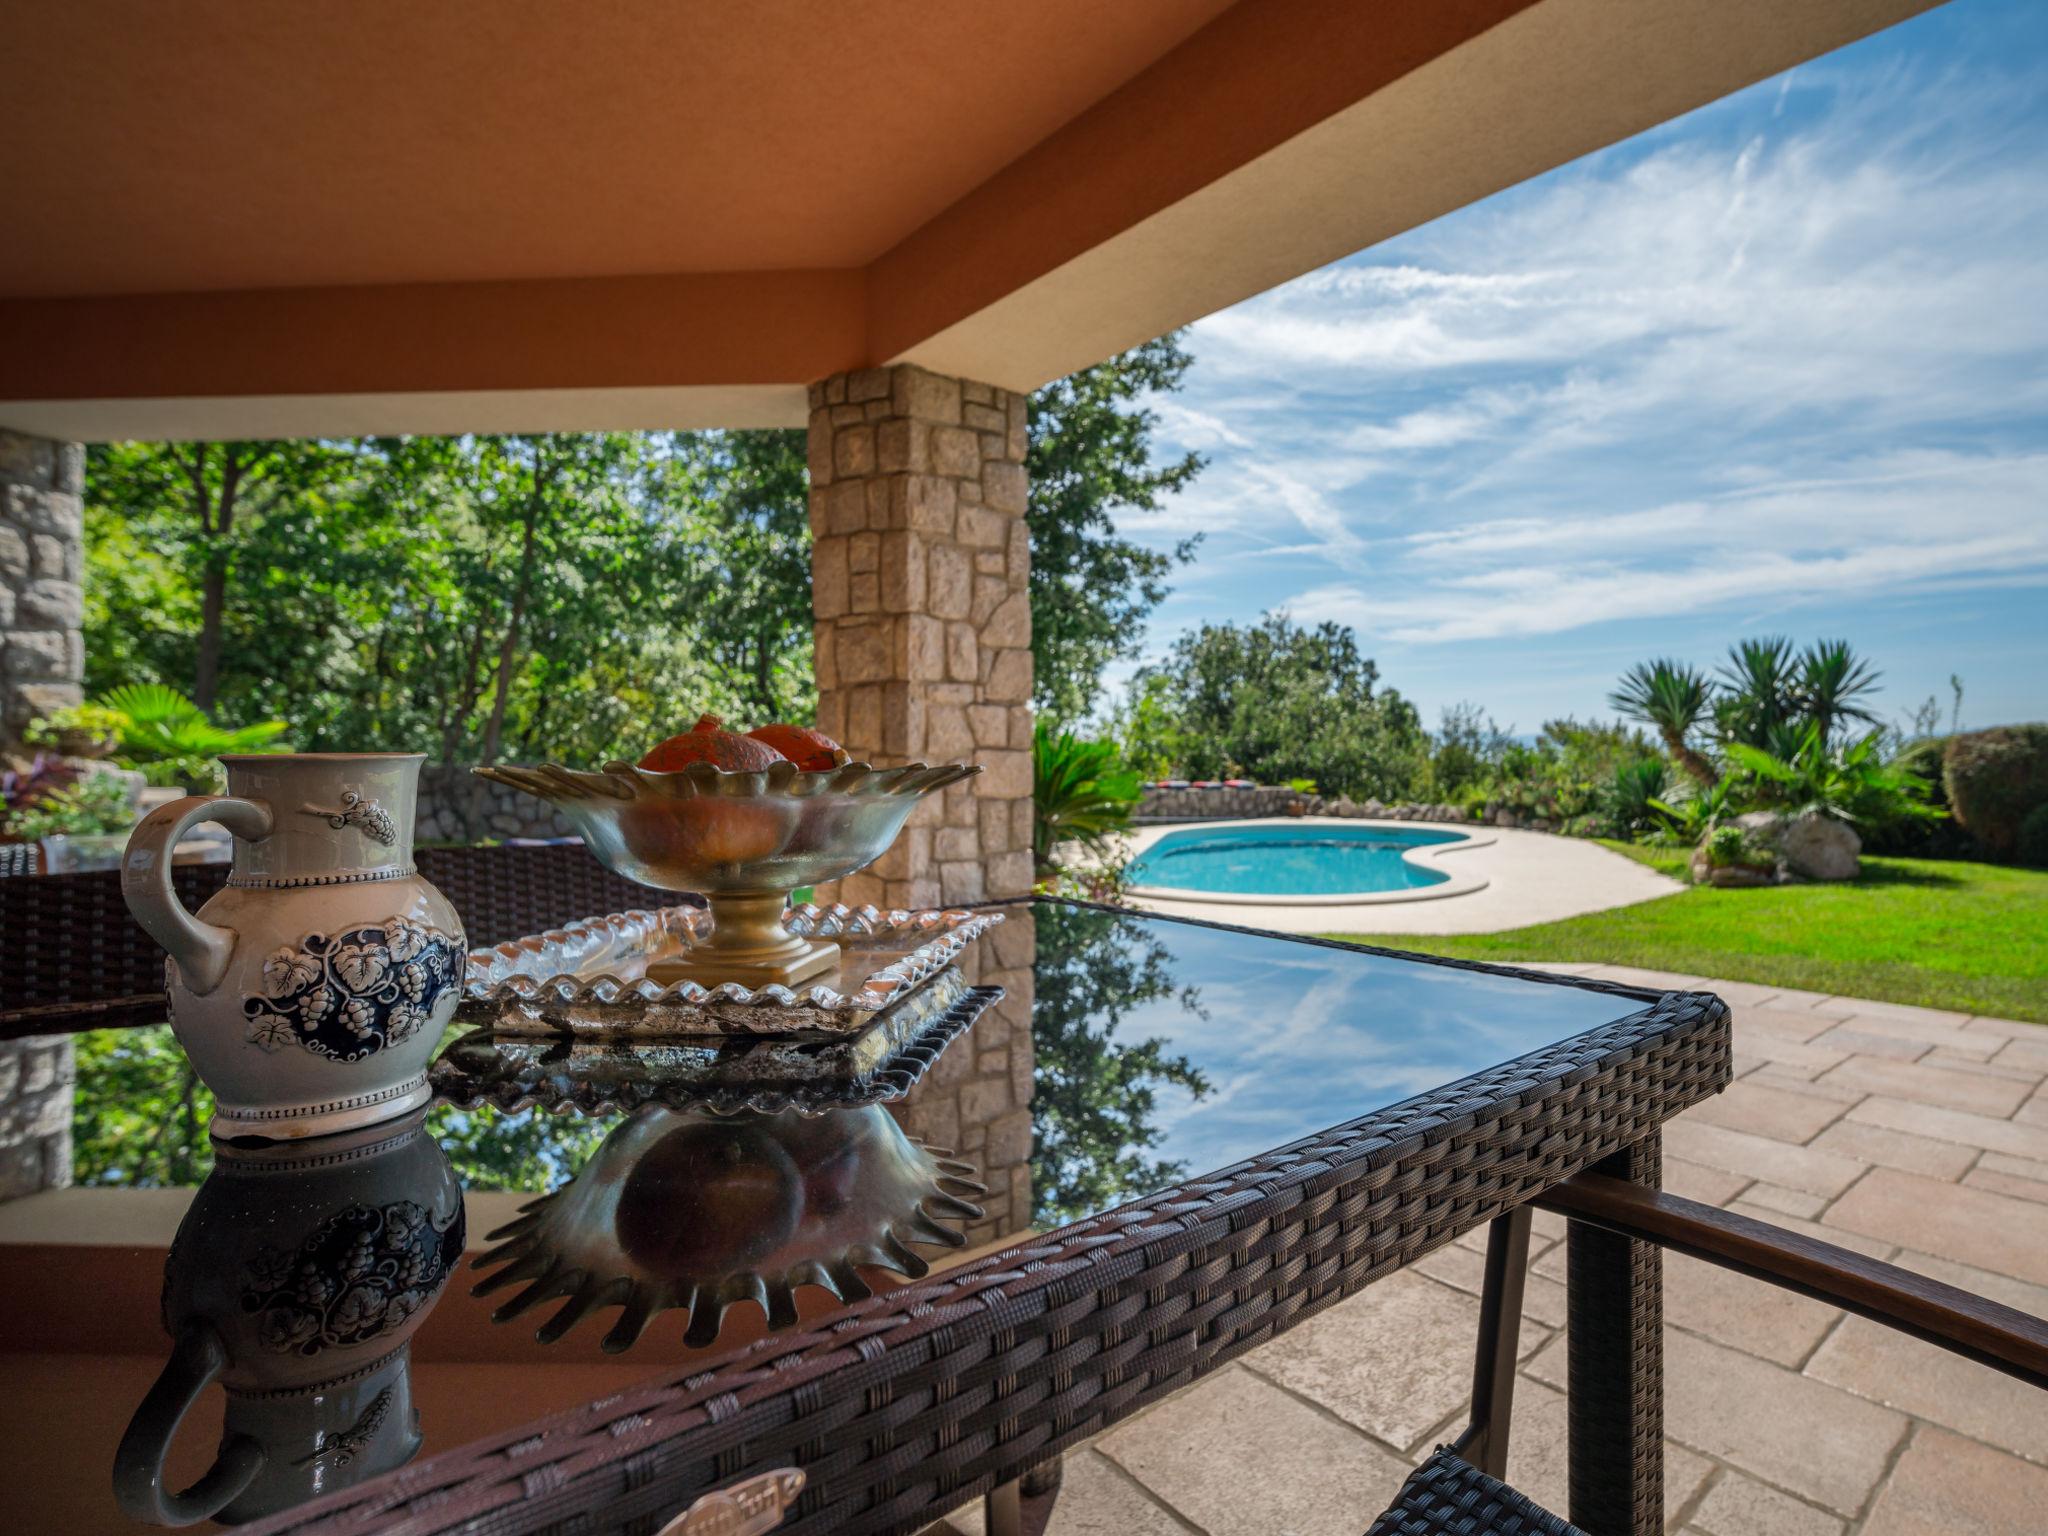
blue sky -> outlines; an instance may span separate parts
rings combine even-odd
[[[1605,713],[1612,680],[1634,660],[1665,653],[1711,664],[1738,635],[1847,636],[1886,674],[1879,708],[1899,718],[1961,674],[1965,725],[2048,716],[2048,5],[2036,0],[1961,0],[1197,323],[1186,340],[1197,361],[1181,393],[1157,402],[1164,448],[1200,450],[1211,462],[1197,483],[1160,514],[1126,518],[1124,532],[1158,546],[1199,530],[1206,540],[1150,626],[1148,655],[1199,622],[1250,621],[1269,608],[1352,625],[1383,674],[1435,721],[1442,706],[1471,699],[1521,733],[1556,715]]]

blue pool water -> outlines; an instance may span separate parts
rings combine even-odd
[[[1466,840],[1463,833],[1437,829],[1305,825],[1297,829],[1269,825],[1250,827],[1196,828],[1168,833],[1140,854],[1126,870],[1131,886],[1216,893],[1277,896],[1326,896],[1381,893],[1428,887],[1449,879],[1442,871],[1416,867],[1402,859],[1403,850]]]

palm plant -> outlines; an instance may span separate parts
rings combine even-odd
[[[92,702],[118,715],[116,756],[124,765],[140,769],[152,783],[178,783],[208,776],[210,760],[223,754],[281,750],[277,739],[287,728],[285,721],[273,720],[235,729],[214,725],[198,705],[174,688],[154,683],[125,685],[111,690]]]
[[[1720,824],[1721,817],[1730,809],[1730,796],[1736,780],[1723,778],[1686,796],[1654,797],[1648,800],[1648,807],[1662,819],[1662,831],[1667,836],[1686,845],[1694,845]]]
[[[1739,641],[1730,649],[1728,663],[1721,668],[1722,689],[1713,709],[1718,733],[1725,742],[1741,742],[1767,750],[1793,744],[1783,736],[1786,726],[1799,724],[1802,713],[1799,691],[1800,673],[1791,640],[1781,636]]]
[[[1657,731],[1671,757],[1702,787],[1711,787],[1719,778],[1712,764],[1689,744],[1688,738],[1708,714],[1713,701],[1712,685],[1699,670],[1673,660],[1662,658],[1632,667],[1609,699],[1624,716],[1647,724]]]
[[[1930,803],[1932,796],[1928,783],[1903,763],[1882,760],[1883,732],[1875,729],[1846,747],[1831,749],[1817,723],[1809,725],[1796,752],[1786,758],[1736,741],[1725,746],[1730,762],[1756,786],[1756,798],[1775,802],[1795,812],[1815,809],[1870,830],[1913,818],[1937,818],[1946,813]]]
[[[1822,640],[1806,648],[1800,656],[1796,691],[1802,714],[1820,731],[1824,740],[1832,740],[1839,726],[1849,719],[1875,725],[1878,717],[1858,701],[1875,689],[1882,675],[1856,654],[1846,640]]]
[[[1601,812],[1617,832],[1625,836],[1657,828],[1660,823],[1654,805],[1669,789],[1669,767],[1662,758],[1644,757],[1615,766],[1612,781],[1601,789],[1598,799]]]
[[[1034,728],[1034,860],[1040,875],[1054,871],[1053,851],[1060,842],[1076,842],[1097,856],[1109,852],[1114,834],[1128,827],[1143,785],[1139,773],[1121,766],[1114,743],[1084,739],[1041,718]]]

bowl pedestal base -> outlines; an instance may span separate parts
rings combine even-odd
[[[649,963],[645,974],[663,986],[687,980],[711,987],[731,982],[754,988],[770,985],[792,986],[836,969],[842,956],[833,942],[807,939],[791,932],[781,922],[788,895],[784,891],[761,894],[715,894],[708,897],[712,920],[710,936],[680,955]]]

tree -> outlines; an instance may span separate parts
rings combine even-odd
[[[1798,667],[1790,640],[1781,636],[1739,640],[1730,650],[1728,660],[1720,670],[1722,685],[1713,707],[1717,733],[1723,741],[1739,742],[1787,757],[1795,750],[1802,731]]]
[[[1179,1087],[1199,1099],[1209,1091],[1208,1079],[1184,1056],[1168,1055],[1166,1040],[1119,1041],[1115,1036],[1126,1014],[1147,1002],[1174,997],[1187,1011],[1200,1014],[1198,989],[1174,987],[1171,952],[1143,924],[1115,911],[1050,905],[1039,910],[1032,1033],[1036,1055],[1034,1107],[1034,1217],[1045,1224],[1072,1220],[1162,1187],[1187,1172],[1183,1163],[1146,1156],[1162,1137],[1152,1122],[1158,1086]]]
[[[750,720],[814,720],[817,696],[812,668],[811,542],[805,434],[798,429],[672,434],[659,445],[652,474],[659,502],[689,511],[678,541],[681,557],[668,607],[676,626],[701,633],[715,670]]]
[[[1426,772],[1428,742],[1415,708],[1391,688],[1376,691],[1377,667],[1360,653],[1352,630],[1327,621],[1309,630],[1274,612],[1253,626],[1207,625],[1178,639],[1166,659],[1140,673],[1135,689],[1151,706],[1142,718],[1168,721],[1166,742],[1136,739],[1129,748],[1133,762],[1169,755],[1188,776],[1213,778],[1241,775],[1271,784],[1312,778],[1325,793],[1396,798],[1415,793]]]
[[[1711,762],[1690,744],[1689,737],[1711,713],[1714,689],[1708,679],[1694,668],[1664,657],[1633,667],[1610,696],[1610,702],[1625,717],[1646,723],[1657,731],[1671,757],[1703,788],[1712,788],[1719,776]]]
[[[149,680],[189,684],[194,703],[211,713],[219,691],[230,604],[244,547],[263,518],[289,497],[315,493],[340,460],[325,444],[234,441],[219,443],[114,443],[93,448],[87,480],[95,503],[119,508],[124,521],[162,560],[178,569],[197,596],[196,609],[169,648],[181,660],[189,644],[189,672]]]
[[[1104,671],[1113,661],[1137,655],[1146,619],[1165,597],[1167,575],[1192,557],[1198,539],[1185,539],[1165,554],[1118,535],[1116,515],[1157,511],[1166,497],[1183,489],[1202,468],[1202,459],[1192,453],[1166,464],[1154,465],[1151,439],[1158,417],[1139,403],[1148,395],[1175,391],[1193,362],[1176,333],[1150,342],[1039,389],[1030,399],[1028,455],[1032,557],[1030,586],[1035,672],[1034,705],[1060,721],[1077,721],[1090,713],[1100,696]]]

